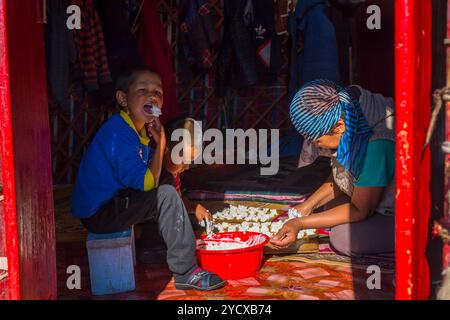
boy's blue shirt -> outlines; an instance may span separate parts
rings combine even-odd
[[[100,128],[82,159],[72,196],[72,214],[78,218],[87,218],[95,214],[103,205],[116,196],[121,189],[131,188],[136,190],[147,191],[155,187],[153,176],[147,165],[153,154],[154,150],[148,147],[148,137],[139,135],[127,113],[121,112],[121,114],[114,115]]]

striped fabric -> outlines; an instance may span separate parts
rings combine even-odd
[[[71,5],[78,5],[81,9],[81,21],[82,25],[80,30],[74,29],[74,40],[78,57],[77,61],[79,70],[82,74],[84,84],[87,91],[91,92],[99,89],[100,85],[103,85],[112,82],[111,74],[109,69],[101,22],[98,16],[96,9],[92,0],[70,0]]]
[[[175,187],[178,193],[181,194],[181,182],[180,175],[178,172],[174,177],[174,179]]]
[[[290,109],[291,119],[297,131],[301,134],[308,140],[313,141],[330,132],[342,114],[344,103],[340,101],[338,93],[339,89],[334,83],[322,80],[318,80],[307,84],[298,91],[292,100]],[[346,102],[350,99],[343,93],[342,95]]]
[[[373,132],[369,126],[363,114],[358,100],[352,98],[348,92],[334,83],[328,80],[316,80],[305,85],[298,91],[291,102],[290,111],[291,120],[296,130],[308,140],[313,141],[324,135],[329,134],[340,118],[344,119],[346,128],[345,132],[341,138],[338,147],[336,160],[348,170],[356,178],[359,176],[364,160],[368,142]]]

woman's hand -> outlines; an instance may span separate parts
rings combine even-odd
[[[196,207],[195,214],[196,217],[199,222],[203,221],[206,218],[211,221],[212,219],[212,214],[205,208],[201,205],[199,203]]]
[[[303,217],[308,216],[313,212],[315,208],[306,200],[306,201],[300,204],[293,207],[300,215],[300,217]]]
[[[280,248],[285,248],[296,242],[299,231],[302,229],[300,222],[302,218],[296,218],[289,221],[285,223],[281,229],[275,236],[270,239],[270,241],[275,247]]]

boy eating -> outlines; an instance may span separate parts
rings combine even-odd
[[[170,269],[174,274],[176,288],[182,290],[192,289],[203,290],[213,290],[224,286],[226,282],[213,273],[200,269],[196,263],[195,237],[184,204],[173,186],[165,184],[159,186],[161,171],[166,145],[164,129],[156,116],[163,106],[163,93],[161,80],[158,74],[146,66],[137,66],[124,73],[118,78],[116,86],[116,99],[122,111],[105,122],[96,134],[81,162],[72,197],[72,212],[91,233],[112,233],[129,229],[132,225],[146,221],[155,220],[167,248],[167,262]],[[149,135],[157,146],[151,148]]]

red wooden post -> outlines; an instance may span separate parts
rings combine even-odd
[[[44,25],[42,21],[43,2],[39,0],[13,1],[0,0],[0,73],[1,113],[3,164],[3,176],[5,204],[6,245],[9,269],[9,294],[11,299],[56,299],[56,250],[52,187],[50,137],[45,59]]]
[[[6,255],[8,259],[8,290],[10,299],[20,299],[19,262],[18,231],[17,225],[16,204],[14,157],[13,136],[10,93],[10,84],[8,58],[8,48],[6,18],[6,0],[0,0],[0,117],[2,152],[2,176],[3,182],[5,237]]]
[[[450,171],[448,168],[450,168],[450,154],[446,154],[445,157],[445,175],[445,186],[444,217],[444,221],[445,219],[450,226],[450,210],[449,206],[450,198]],[[445,130],[446,128],[445,139],[446,141],[450,141],[450,102],[447,102],[445,106],[446,114]],[[444,270],[450,267],[450,244],[444,244],[443,249],[443,268]],[[446,51],[447,60],[446,73],[446,86],[449,87],[450,85],[450,46],[447,46]],[[447,31],[446,36],[448,40],[450,37],[450,0],[447,0]]]
[[[427,299],[429,295],[429,271],[425,254],[430,210],[430,197],[429,193],[430,173],[430,153],[428,147],[422,156],[422,151],[429,122],[430,114],[431,86],[431,51],[432,11],[431,0],[395,0],[395,53],[396,75],[396,126],[397,133],[396,156],[396,177],[397,181],[396,196],[396,299]]]

